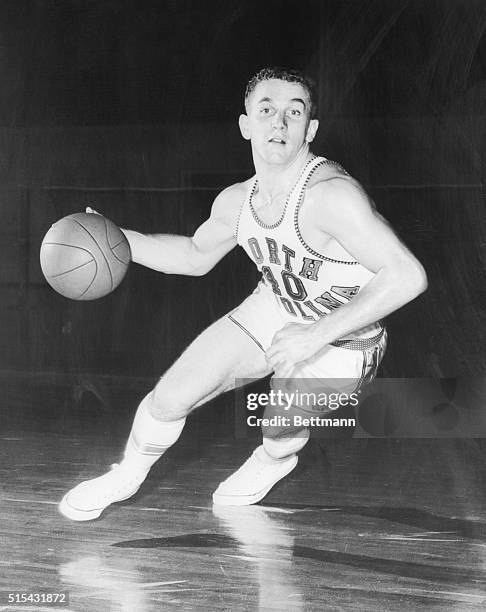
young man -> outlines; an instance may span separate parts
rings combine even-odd
[[[239,119],[241,134],[250,141],[256,176],[226,189],[215,199],[209,219],[199,227],[194,236],[144,235],[125,229],[135,262],[168,274],[203,275],[239,243],[262,271],[262,282],[243,303],[198,336],[139,405],[121,464],[103,476],[82,483],[66,494],[60,504],[60,512],[70,519],[81,521],[97,518],[109,504],[129,498],[138,490],[153,463],[179,438],[187,416],[193,409],[235,386],[237,380],[263,377],[273,372],[275,387],[282,388],[290,380],[325,380],[330,388],[350,393],[374,375],[386,347],[386,334],[380,320],[426,290],[425,271],[376,211],[361,187],[339,165],[312,154],[309,147],[318,129],[313,83],[298,72],[264,68],[248,83],[245,99],[245,112]],[[296,467],[297,453],[309,439],[309,429],[292,423],[281,427],[263,427],[263,442],[237,472],[221,483],[213,495],[214,504],[247,505],[261,500],[273,485]],[[265,416],[279,415],[282,407],[270,405]]]

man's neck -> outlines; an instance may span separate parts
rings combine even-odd
[[[287,165],[268,164],[261,160],[254,159],[259,194],[262,199],[272,200],[281,196],[287,196],[299,177],[305,165],[313,156],[307,148]]]

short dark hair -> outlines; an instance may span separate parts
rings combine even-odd
[[[257,86],[260,82],[272,79],[282,80],[292,83],[298,83],[307,91],[310,102],[310,118],[313,119],[317,117],[317,90],[315,81],[311,78],[298,70],[278,67],[267,67],[262,69],[251,78],[246,86],[245,95],[245,106],[247,107],[249,98]]]

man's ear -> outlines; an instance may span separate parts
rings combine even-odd
[[[245,114],[241,114],[239,118],[239,125],[240,131],[242,135],[245,140],[250,140],[250,132],[248,116]]]
[[[312,119],[309,123],[307,130],[306,137],[306,141],[309,143],[313,141],[316,135],[319,126],[319,122],[318,119]]]

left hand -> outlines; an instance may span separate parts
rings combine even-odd
[[[315,332],[312,325],[293,323],[289,323],[276,333],[273,338],[272,344],[266,353],[266,358],[267,362],[275,371],[277,376],[282,378],[288,377],[294,368],[296,363],[303,361],[313,356],[322,346],[317,342]]]

